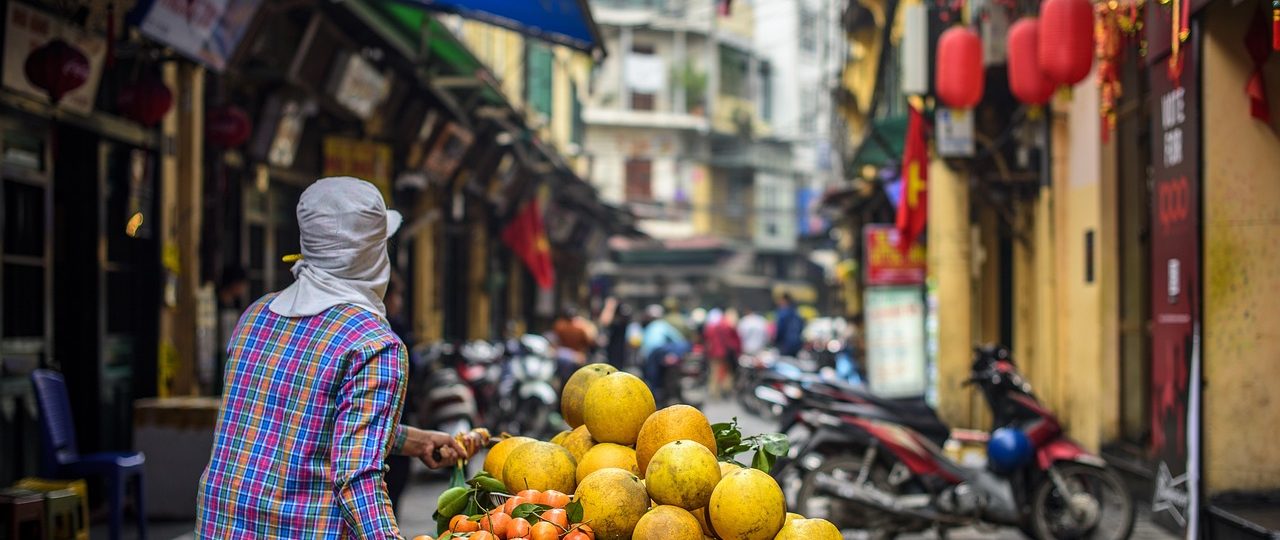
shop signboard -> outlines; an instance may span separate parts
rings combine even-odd
[[[52,40],[59,38],[78,50],[88,59],[89,73],[85,83],[63,96],[58,104],[59,108],[83,114],[92,112],[102,72],[107,45],[104,38],[85,32],[65,21],[38,9],[16,2],[8,2],[4,37],[3,76],[3,87],[43,100],[48,99],[45,91],[33,85],[27,78],[25,72],[25,63],[30,54]]]
[[[145,0],[139,2],[133,16],[140,20],[139,29],[147,37],[170,46],[180,53],[218,72],[223,71],[248,28],[262,1],[258,0]]]
[[[359,54],[347,51],[340,56],[330,89],[333,99],[363,120],[369,120],[388,95],[391,85],[391,77],[378,69]]]
[[[428,153],[423,168],[433,182],[444,182],[450,180],[473,141],[473,135],[463,127],[455,123],[448,123],[442,128],[443,130]]]
[[[937,140],[936,149],[940,156],[961,158],[974,156],[975,152],[974,123],[974,114],[969,110],[940,107],[936,111],[935,117]]]
[[[864,250],[865,284],[869,286],[902,285],[915,285],[924,283],[926,275],[926,257],[924,247],[915,242],[905,253],[898,247],[899,233],[893,225],[885,224],[869,224],[864,227]]]
[[[1167,70],[1167,63],[1156,57],[1148,72],[1150,78],[1152,134],[1151,293],[1152,321],[1151,440],[1157,475],[1152,511],[1156,520],[1169,528],[1186,531],[1189,538],[1195,538],[1199,511],[1200,392],[1201,382],[1199,348],[1201,292],[1200,263],[1201,226],[1199,216],[1201,129],[1199,110],[1198,40],[1201,33],[1198,29],[1191,32],[1192,38],[1180,48],[1180,70]],[[1163,58],[1168,59],[1168,47]]]
[[[393,164],[391,147],[386,144],[337,136],[326,136],[323,141],[324,159],[323,172],[324,176],[351,176],[372,182],[381,191],[387,204],[391,204],[391,184]]]
[[[868,382],[870,390],[876,395],[893,398],[918,397],[926,394],[928,376],[926,367],[925,332],[925,304],[921,288],[917,286],[868,287],[865,293],[865,312]]]

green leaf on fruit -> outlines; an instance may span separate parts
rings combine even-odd
[[[514,508],[511,514],[511,518],[523,518],[533,523],[537,520],[539,515],[552,507],[540,504],[524,503]]]
[[[582,521],[584,512],[583,507],[580,501],[572,501],[565,508],[569,523],[579,523]]]

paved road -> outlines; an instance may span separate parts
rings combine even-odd
[[[397,517],[403,532],[410,538],[415,535],[434,532],[434,523],[431,519],[437,497],[447,486],[447,479],[429,476],[425,467],[417,463],[418,470],[415,479],[404,495]],[[704,407],[704,411],[713,423],[737,418],[744,434],[752,434],[776,430],[776,426],[747,414],[732,402],[719,402]],[[984,539],[1011,540],[1023,538],[1016,530],[1005,528],[982,529],[967,528],[950,531],[947,538],[956,539]],[[193,527],[191,523],[154,522],[149,525],[150,538],[185,540],[193,538],[191,531]],[[1170,540],[1175,538],[1154,526],[1145,515],[1140,515],[1133,538],[1143,540]],[[933,533],[903,536],[907,540],[919,540],[937,538]],[[93,538],[106,538],[106,526],[93,527]],[[473,460],[472,471],[477,470],[483,461],[483,454]],[[845,536],[849,539],[863,538],[861,534],[851,533]]]

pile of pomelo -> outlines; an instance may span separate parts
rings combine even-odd
[[[573,430],[563,432],[547,443],[523,437],[507,438],[491,448],[471,490],[455,488],[441,496],[437,517],[441,525],[440,539],[619,540],[758,540],[791,539],[840,540],[841,534],[830,522],[787,513],[782,490],[768,473],[719,460],[714,430],[701,410],[680,404],[657,411],[652,394],[641,379],[602,363],[581,367],[566,383],[561,398],[562,415]]]

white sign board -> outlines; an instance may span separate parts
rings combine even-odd
[[[649,54],[638,54],[632,53],[625,56],[625,74],[627,86],[632,91],[644,93],[659,93],[666,87],[666,63],[660,56]]]
[[[940,107],[936,112],[937,152],[944,157],[971,157],[975,154],[974,137],[974,114],[969,110],[944,108]]]
[[[185,56],[200,62],[216,71],[222,71],[241,40],[262,0],[154,0],[142,18],[140,29],[143,34],[152,39],[170,46]]]
[[[82,86],[65,94],[59,103],[60,108],[83,114],[92,112],[103,67],[106,48],[106,39],[86,33],[43,11],[15,2],[9,2],[6,19],[3,60],[3,86],[47,102],[48,94],[43,90],[34,86],[26,77],[25,64],[30,53],[59,37],[83,53],[89,61],[89,76]]]
[[[363,120],[368,120],[389,93],[391,80],[389,76],[381,72],[373,65],[358,54],[347,52],[344,60],[339,62],[339,69],[336,73],[332,89],[334,99]]]
[[[925,338],[925,306],[922,292],[919,286],[899,287],[872,287],[867,289],[865,296],[866,343],[869,386],[873,394],[892,398],[921,396],[925,394],[927,387]]]

